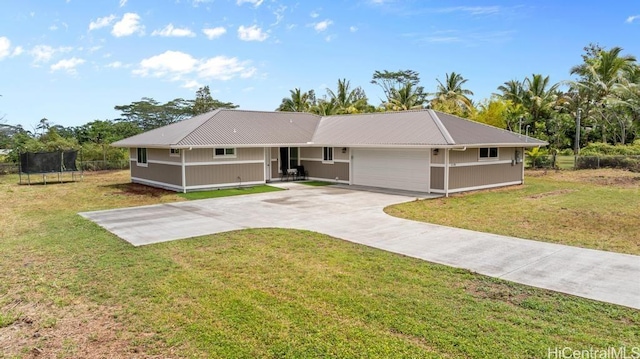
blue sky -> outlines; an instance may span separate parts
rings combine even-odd
[[[538,73],[550,76],[553,83],[569,79],[569,68],[581,62],[583,47],[592,42],[608,47],[621,46],[626,54],[640,56],[640,1],[465,1],[389,0],[316,1],[260,0],[38,0],[1,0],[0,23],[0,114],[8,124],[20,124],[31,131],[43,116],[56,125],[75,126],[97,119],[116,119],[120,114],[112,108],[148,97],[164,102],[178,97],[193,99],[198,86],[209,85],[214,98],[235,103],[248,110],[274,110],[293,88],[314,89],[318,95],[324,94],[326,87],[335,88],[338,78],[348,78],[353,86],[362,86],[373,104],[379,105],[382,93],[379,88],[369,83],[375,70],[417,70],[427,91],[435,91],[436,78],[443,80],[446,73],[454,71],[464,76],[475,101],[488,97],[504,82]]]

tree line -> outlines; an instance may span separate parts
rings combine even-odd
[[[318,97],[313,90],[303,91],[299,88],[291,89],[289,96],[282,99],[278,111],[308,112],[323,115],[348,114],[385,111],[401,111],[430,108],[516,132],[526,133],[549,142],[552,149],[557,150],[572,148],[576,138],[576,121],[579,116],[580,147],[593,142],[624,144],[640,139],[640,66],[634,56],[622,54],[622,47],[607,49],[596,44],[591,44],[584,48],[582,63],[571,68],[568,74],[578,76],[576,80],[551,83],[548,75],[537,74],[504,82],[490,98],[477,102],[470,99],[474,92],[465,87],[468,80],[456,72],[446,73],[443,80],[437,79],[434,92],[427,92],[421,83],[419,73],[413,70],[375,71],[370,82],[382,88],[384,97],[379,105],[371,105],[362,87],[353,87],[347,79],[339,79],[336,90],[327,89],[326,95]]]
[[[609,49],[590,43],[581,56],[583,61],[567,71],[575,80],[551,83],[549,76],[533,74],[522,79],[513,79],[500,84],[490,98],[475,103],[470,97],[474,94],[467,86],[468,80],[456,72],[446,73],[443,79],[436,79],[435,91],[429,93],[422,84],[419,73],[413,70],[374,71],[370,83],[381,88],[384,98],[376,105],[372,104],[361,86],[353,86],[348,79],[338,79],[336,89],[326,89],[326,93],[319,96],[312,90],[292,89],[275,110],[280,111],[306,112],[322,115],[351,114],[386,111],[403,111],[421,109],[433,109],[505,129],[530,135],[548,141],[553,151],[574,148],[576,133],[580,132],[579,147],[592,143],[627,144],[640,139],[640,66],[634,56],[625,54],[620,46]],[[197,90],[194,99],[178,98],[162,103],[147,97],[129,104],[114,106],[122,114],[114,120],[95,120],[80,126],[68,127],[52,124],[44,117],[31,131],[19,126],[9,126],[0,119],[0,148],[12,149],[11,160],[17,160],[18,152],[82,148],[86,160],[114,160],[126,158],[126,152],[108,146],[112,142],[219,108],[238,108],[236,104],[212,98],[209,87],[205,86]]]

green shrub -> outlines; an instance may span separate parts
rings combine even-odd
[[[608,168],[626,169],[635,172],[640,172],[640,156],[630,157],[632,156],[581,156],[577,158],[576,165],[576,169],[585,169]]]
[[[614,156],[640,156],[640,141],[636,140],[633,144],[627,145],[613,145],[605,143],[591,143],[583,148],[581,151],[581,155],[586,156],[597,156],[601,155]]]

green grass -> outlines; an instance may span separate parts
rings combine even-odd
[[[385,209],[388,214],[403,218],[492,233],[610,251],[640,255],[640,212],[637,207],[640,202],[640,175],[619,170],[584,170],[580,171],[549,171],[527,172],[524,186],[488,191],[481,191],[432,200],[416,201],[392,206]]]
[[[373,357],[396,358],[546,358],[548,347],[597,348],[639,345],[640,311],[528,287],[347,242],[312,232],[281,229],[244,230],[135,248],[78,215],[78,211],[177,201],[182,197],[163,191],[134,191],[118,183],[126,182],[128,172],[87,174],[83,182],[44,186],[17,186],[12,176],[0,177],[0,218],[4,218],[0,239],[0,346],[7,357],[34,357],[37,349],[42,357],[131,357],[232,358],[354,358]]]
[[[190,200],[194,200],[203,199],[224,197],[251,194],[270,192],[278,191],[282,190],[282,189],[266,185],[261,185],[257,186],[236,188],[228,188],[216,190],[204,191],[190,192],[177,194],[181,197]]]
[[[310,186],[327,186],[335,184],[333,183],[323,181],[305,181],[299,183]]]

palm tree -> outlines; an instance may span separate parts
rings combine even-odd
[[[512,80],[505,82],[497,88],[501,93],[496,95],[502,99],[507,101],[511,101],[514,104],[522,104],[524,95],[524,91],[522,82],[515,80]]]
[[[556,93],[558,88],[559,84],[550,85],[550,81],[549,76],[544,77],[540,74],[533,74],[531,78],[525,78],[523,86],[523,104],[531,117],[531,120],[535,123],[546,116],[548,117],[555,104],[558,97]]]
[[[570,73],[581,76],[579,80],[570,82],[572,89],[584,94],[585,102],[582,106],[586,120],[590,122],[601,131],[601,140],[606,143],[608,134],[614,133],[614,140],[617,139],[624,143],[626,138],[626,132],[628,125],[628,121],[621,117],[620,108],[625,106],[619,100],[626,100],[619,95],[626,96],[633,95],[633,90],[629,93],[625,92],[624,87],[629,84],[635,83],[640,76],[640,72],[637,68],[636,57],[629,55],[621,55],[622,48],[616,46],[608,51],[598,47],[594,47],[589,51],[588,56],[584,56],[584,63],[572,68]]]
[[[425,94],[422,92],[420,87],[415,87],[410,81],[398,89],[394,88],[390,89],[388,102],[383,104],[387,110],[396,111],[404,111],[408,110],[421,109],[426,101]]]
[[[460,74],[453,72],[450,74],[446,74],[444,83],[437,79],[438,84],[436,93],[434,94],[435,98],[432,100],[432,104],[451,102],[458,107],[464,112],[470,111],[473,107],[472,101],[466,96],[473,95],[472,91],[463,88],[463,86],[468,80],[463,78]]]
[[[352,90],[350,88],[350,82],[345,79],[338,80],[337,92],[333,92],[331,89],[327,89],[327,93],[330,102],[334,104],[336,108],[336,113],[340,114],[351,113],[357,113],[364,112],[368,106],[368,100],[362,88],[358,87]]]
[[[300,88],[296,88],[290,91],[290,97],[282,99],[280,106],[275,111],[294,112],[309,112],[315,101],[315,95],[313,90],[306,92],[302,92]]]

